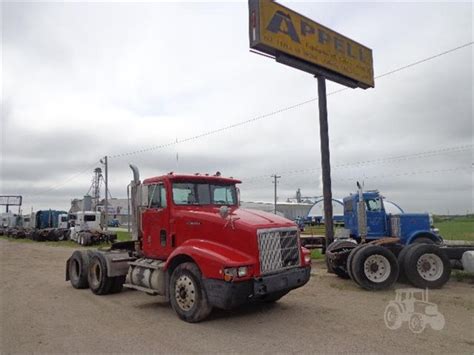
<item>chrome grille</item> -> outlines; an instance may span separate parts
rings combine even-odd
[[[391,236],[400,238],[401,237],[401,233],[400,216],[391,216],[390,220],[391,226]]]
[[[299,266],[300,262],[299,244],[298,243],[297,229],[279,228],[272,229],[258,230],[258,237],[259,252],[260,264],[260,272],[263,274]]]

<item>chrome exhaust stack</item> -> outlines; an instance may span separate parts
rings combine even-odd
[[[137,167],[133,164],[129,164],[130,167],[133,173],[133,179],[130,184],[131,198],[131,221],[132,226],[131,230],[132,234],[132,240],[136,241],[142,238],[140,220],[142,219],[139,218],[142,195],[141,190],[141,184],[140,180],[139,171]]]
[[[362,243],[366,242],[367,234],[367,218],[365,202],[363,196],[363,190],[361,184],[357,181],[358,193],[357,213],[358,229],[358,233]]]

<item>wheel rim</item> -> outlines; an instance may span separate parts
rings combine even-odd
[[[419,274],[424,280],[430,281],[434,281],[438,279],[443,274],[444,268],[443,262],[439,256],[435,254],[424,254],[418,259],[416,267]]]
[[[182,274],[177,280],[175,284],[175,296],[178,306],[184,311],[188,311],[194,306],[196,298],[196,290],[195,285],[192,279],[188,276]]]
[[[391,267],[389,262],[387,258],[378,254],[369,256],[364,263],[364,273],[367,279],[375,283],[379,283],[383,282],[388,279],[391,272]]]

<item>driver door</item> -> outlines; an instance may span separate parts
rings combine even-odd
[[[166,189],[163,183],[148,185],[148,208],[144,211],[142,216],[143,242],[143,251],[146,257],[157,259],[166,259],[171,252],[171,248],[169,234],[170,230],[169,217],[169,209],[167,199]]]
[[[380,238],[386,236],[385,227],[386,220],[385,216],[385,212],[383,208],[382,200],[379,198],[375,198],[366,200],[367,230],[368,238]]]

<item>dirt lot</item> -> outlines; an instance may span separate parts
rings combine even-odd
[[[95,296],[88,290],[76,290],[64,281],[64,264],[73,249],[30,243],[22,243],[0,240],[0,307],[0,353],[33,352],[127,352],[207,353],[212,352],[266,353],[363,352],[407,352],[474,353],[474,285],[451,281],[443,289],[430,292],[430,300],[438,304],[439,310],[445,316],[446,324],[443,330],[437,332],[428,327],[421,335],[412,333],[405,322],[399,330],[389,330],[384,323],[383,316],[385,307],[394,296],[394,290],[375,293],[360,290],[352,283],[327,274],[320,263],[315,264],[316,271],[308,285],[291,293],[275,305],[249,306],[230,312],[215,311],[208,321],[198,324],[188,324],[180,321],[162,299],[133,291],[107,296]],[[409,287],[397,284],[397,288]]]

